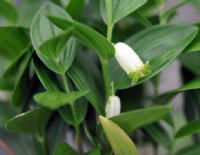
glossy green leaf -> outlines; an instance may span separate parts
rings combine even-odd
[[[33,60],[34,68],[39,79],[42,84],[46,90],[51,92],[56,91],[58,91],[59,90],[56,82],[56,78],[54,74],[46,67],[44,66],[40,60],[35,57],[34,58]]]
[[[67,104],[71,104],[72,102],[85,95],[88,93],[88,90],[82,90],[80,91],[76,91],[72,92],[72,91],[68,93],[58,92],[47,92],[39,93],[35,95],[34,96],[34,100],[42,105],[47,107],[51,109],[57,109],[59,107],[63,106]]]
[[[193,73],[197,76],[199,76],[200,74],[200,69],[199,71],[200,64],[200,60],[199,62],[200,56],[200,52],[194,52],[190,53],[183,53],[180,57],[181,64],[187,69]]]
[[[93,29],[85,25],[78,22],[74,21],[70,19],[66,19],[54,16],[48,15],[49,20],[57,26],[62,29],[65,30],[72,26],[74,27],[72,35],[78,40],[85,45],[90,48],[96,51],[99,56],[105,60],[106,60],[114,56],[114,48],[110,42],[108,42],[106,38],[102,35]]]
[[[52,155],[69,155],[67,154],[72,155],[78,155],[78,153],[76,153],[74,149],[72,147],[65,143],[61,144],[60,144],[55,151],[56,152]]]
[[[66,9],[68,13],[72,16],[72,18],[77,20],[78,19],[83,15],[83,13],[85,2],[84,0],[71,0]],[[80,11],[77,11],[78,10]]]
[[[127,40],[127,44],[131,46],[144,62],[149,61],[149,69],[151,70],[151,74],[139,80],[137,84],[144,82],[157,74],[161,71],[173,61],[177,58],[187,45],[192,41],[195,36],[197,32],[197,28],[192,26],[178,25],[168,25],[166,26],[155,26],[153,27],[140,32],[135,35]],[[110,64],[111,78],[112,81],[114,81],[115,87],[117,89],[124,89],[132,86],[131,81],[128,77],[125,71],[123,71],[116,61],[116,60],[113,59]]]
[[[5,0],[1,0],[0,3],[0,16],[3,16],[5,19],[14,23],[17,21],[17,12],[15,8],[13,7],[15,6],[13,6]]]
[[[101,87],[101,83],[99,87],[99,79],[94,75],[98,75],[98,77],[100,77],[100,73],[98,71],[98,67],[95,61],[91,59],[91,58],[84,54],[78,54],[72,66],[67,73],[69,76],[80,90],[84,90],[87,89],[91,91],[85,96],[90,103],[92,104],[96,111],[100,114],[104,113],[104,106],[102,97],[100,89]]]
[[[25,72],[19,80],[14,88],[12,97],[11,102],[13,106],[18,107],[22,105],[23,105],[24,101],[25,101],[25,97],[27,94],[27,89],[29,84],[29,80],[28,71],[25,71]]]
[[[16,61],[26,52],[28,51],[26,50],[29,45],[30,41],[28,35],[25,30],[25,29],[17,27],[0,27],[0,89],[12,89],[14,86],[16,80],[13,74],[12,77],[13,78],[7,79],[3,78],[3,75],[4,73],[8,68],[10,66]]]
[[[71,51],[67,51],[68,49],[71,50],[73,50],[69,48],[72,47],[73,43],[74,42],[68,42],[68,43],[64,49],[63,55],[61,55],[60,61],[56,61],[51,59],[44,54],[43,53],[39,48],[42,44],[48,41],[53,39],[56,43],[56,40],[58,39],[54,38],[64,33],[64,31],[63,31],[49,21],[47,17],[45,15],[47,14],[61,17],[65,19],[71,19],[67,12],[58,6],[50,2],[46,2],[40,9],[35,16],[32,22],[30,32],[31,36],[31,40],[35,50],[36,50],[37,55],[39,56],[42,61],[48,68],[57,73],[62,74],[66,71],[66,68],[65,63],[67,63],[66,59],[64,58],[69,58],[68,55]],[[47,53],[49,51],[46,51],[46,55]],[[66,47],[69,46],[71,47]],[[52,50],[54,49],[49,49]]]
[[[30,61],[31,56],[32,56],[33,51],[34,50],[30,49],[18,59],[12,63],[10,67],[8,67],[8,68],[4,74],[4,78],[11,78],[15,75],[17,80],[15,86],[13,90],[12,100],[11,101],[12,105],[17,106],[18,106],[22,105],[25,98],[24,97],[24,91],[27,90],[27,89],[29,85],[29,80],[28,71],[27,67]],[[17,71],[16,69],[17,67]]]
[[[190,53],[194,52],[198,52],[200,49],[200,32],[199,30],[196,36],[193,40],[188,46],[185,50],[185,52]],[[200,28],[200,24],[195,25],[199,28]]]
[[[3,128],[5,127],[5,124],[6,122],[17,114],[17,110],[10,105],[9,103],[5,103],[0,101],[0,127]]]
[[[160,144],[165,147],[165,148],[169,150],[171,149],[173,144],[172,140],[169,135],[167,131],[161,126],[158,124],[154,124],[150,125],[146,127],[145,128],[145,129],[147,132],[151,137],[153,139],[159,144]]]
[[[37,0],[32,1],[28,0],[23,0],[17,3],[15,3],[18,14],[18,19],[17,23],[18,25],[23,27],[30,28],[30,26],[34,16],[44,2],[45,1]]]
[[[100,116],[99,118],[104,131],[110,143],[113,150],[114,154],[119,155],[139,155],[139,153],[137,149],[132,141],[124,131],[116,124],[108,119],[104,117]]]
[[[67,127],[65,122],[57,115],[54,115],[54,116],[48,124],[48,128],[46,130],[46,144],[48,152],[51,152],[51,154],[55,151],[59,144],[63,143],[66,139],[66,131]]]
[[[180,138],[182,137],[191,135],[196,133],[200,133],[200,120],[197,120],[190,122],[185,125],[178,130],[176,134],[176,138]]]
[[[87,106],[88,108],[87,100],[83,98],[80,99],[75,101],[73,105],[75,107],[70,107],[70,105],[67,105],[58,109],[58,110],[64,121],[71,125],[75,125],[74,126],[79,124],[83,122],[87,113]]]
[[[129,133],[140,127],[147,125],[159,120],[160,119],[172,110],[174,107],[170,105],[166,106],[154,106],[139,110],[130,111],[128,112],[122,113],[119,115],[111,118],[111,120],[120,126],[125,132]]]
[[[110,0],[112,4],[112,23],[114,24],[126,16],[133,12],[137,9],[139,8],[147,2],[147,0]],[[106,1],[110,1],[108,0],[101,0],[100,5],[100,9],[101,15],[105,23],[107,23],[107,10]]]
[[[14,132],[28,133],[35,134],[42,136],[44,135],[44,130],[47,122],[51,113],[51,111],[46,108],[42,107],[40,107],[20,114],[9,120],[6,124],[6,129],[7,129]]]
[[[62,53],[65,46],[67,42],[70,37],[71,34],[70,34],[72,30],[72,28],[70,28],[66,30],[67,31],[63,33],[58,36],[55,37],[51,39],[44,42],[39,48],[42,54],[43,54],[49,58],[55,60],[55,61],[59,61],[61,53]]]
[[[195,144],[190,146],[189,146],[180,150],[176,153],[174,154],[177,155],[196,155],[200,154],[200,147],[199,146],[200,144]]]
[[[12,78],[14,75],[18,80],[22,75],[27,66],[31,56],[32,56],[33,50],[29,47],[28,47],[23,51],[26,51],[22,53],[24,54],[19,55],[17,59],[16,59],[8,66],[3,75],[3,78]],[[17,67],[17,71],[16,69]]]
[[[199,89],[200,87],[200,80],[199,78],[194,80],[193,80],[190,82],[186,84],[185,85],[173,90],[167,92],[158,96],[155,100],[155,103],[158,104],[164,104],[168,103],[171,99],[179,93],[186,91],[187,91],[195,89]]]

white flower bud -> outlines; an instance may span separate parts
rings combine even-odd
[[[120,114],[121,107],[120,98],[117,96],[109,96],[106,106],[105,110],[106,114],[106,117],[109,118]]]
[[[114,45],[115,49],[115,57],[119,64],[122,68],[122,69],[126,71],[129,77],[130,78],[132,79],[132,83],[136,83],[139,79],[149,74],[150,72],[150,70],[148,70],[149,64],[147,60],[146,64],[144,64],[139,57],[131,47],[124,43],[120,43],[120,42]]]

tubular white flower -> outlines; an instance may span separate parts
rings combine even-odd
[[[105,111],[106,113],[106,117],[109,118],[120,114],[121,109],[121,105],[120,98],[117,96],[109,96],[106,106]]]
[[[139,79],[149,74],[150,72],[149,68],[148,70],[149,65],[148,61],[144,64],[139,57],[131,47],[124,43],[118,42],[120,43],[118,43],[114,45],[115,49],[115,57],[119,64],[122,68],[122,69],[126,71],[128,75],[132,80],[132,83],[136,83]]]

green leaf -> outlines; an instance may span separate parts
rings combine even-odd
[[[24,100],[25,100],[24,95],[24,91],[28,89],[27,88],[29,85],[28,80],[29,82],[29,75],[27,67],[30,61],[31,55],[32,57],[33,50],[31,49],[27,49],[27,52],[25,53],[15,61],[11,64],[5,72],[3,76],[5,77],[3,78],[13,78],[11,77],[16,76],[16,82],[15,86],[13,90],[12,100],[11,101],[12,105],[17,106],[18,106],[22,105]],[[16,69],[17,67],[17,71]]]
[[[112,23],[114,24],[126,16],[133,12],[137,9],[139,8],[147,2],[147,0],[110,0],[112,4],[112,14],[113,18],[112,19]],[[107,12],[106,1],[109,1],[107,0],[101,0],[100,5],[100,9],[101,15],[105,23],[107,23]]]
[[[46,2],[39,10],[35,16],[31,25],[30,33],[31,35],[31,40],[35,50],[37,54],[45,65],[50,69],[55,72],[61,74],[65,73],[66,69],[66,63],[69,65],[67,62],[67,58],[71,58],[69,54],[70,51],[66,51],[69,50],[73,50],[69,47],[73,47],[74,43],[73,41],[69,42],[63,50],[64,50],[63,55],[61,55],[60,61],[56,61],[48,57],[42,52],[41,51],[39,47],[44,43],[48,41],[53,39],[53,42],[57,42],[55,41],[60,39],[54,38],[64,33],[64,31],[60,29],[49,21],[47,17],[45,15],[47,14],[61,17],[65,19],[71,19],[71,18],[67,13],[66,11],[54,4],[50,2]],[[47,54],[48,51],[44,52]],[[56,53],[60,53],[60,50],[59,52]],[[52,50],[54,49],[49,49]]]
[[[7,121],[6,125],[6,129],[15,132],[27,133],[36,134],[42,136],[43,136],[45,131],[45,127],[51,113],[51,111],[46,108],[42,107],[39,107],[34,109],[18,115],[8,121]]]
[[[200,49],[200,32],[199,30],[196,36],[193,40],[188,46],[185,50],[187,53],[198,52]],[[198,26],[196,27],[200,28],[200,24],[199,23],[195,25]]]
[[[169,150],[171,149],[173,144],[172,140],[167,132],[163,127],[158,124],[154,124],[150,125],[146,127],[145,128],[145,129],[152,138],[153,139],[159,144],[160,144],[165,147],[165,148]]]
[[[7,20],[14,23],[17,21],[17,12],[15,8],[9,3],[5,0],[1,0],[0,3],[0,16],[2,16]]]
[[[72,28],[67,29],[64,33],[63,33],[58,36],[55,37],[51,39],[44,42],[39,48],[42,53],[43,54],[49,58],[55,60],[55,61],[59,61],[61,53],[62,53],[65,46],[67,42],[70,37],[71,34],[70,34],[72,30]]]
[[[166,106],[154,106],[139,110],[130,111],[128,112],[122,113],[119,115],[111,118],[111,120],[117,124],[127,133],[129,133],[140,127],[147,125],[159,120],[160,119],[173,109],[174,107],[170,105]]]
[[[100,75],[97,62],[96,62],[90,57],[89,56],[82,53],[78,53],[72,66],[67,73],[69,76],[80,90],[84,90],[87,89],[91,91],[85,96],[90,103],[92,104],[95,109],[99,114],[103,114],[104,112],[104,104],[101,93],[100,89],[102,85],[101,82],[103,80],[98,78],[102,75]]]
[[[58,91],[59,90],[57,85],[56,80],[55,74],[52,73],[54,72],[51,72],[48,68],[44,66],[40,60],[35,57],[34,56],[33,62],[34,68],[39,79],[42,84],[46,90],[51,92],[56,91]]]
[[[99,115],[99,119],[101,123],[101,124],[103,127],[103,129],[110,143],[113,150],[114,154],[119,155],[139,155],[139,153],[137,149],[132,141],[128,136],[119,126],[108,119],[104,117],[100,116]]]
[[[192,145],[182,149],[178,151],[175,155],[196,155],[200,154],[200,149],[199,144],[194,144],[196,145]]]
[[[179,93],[186,91],[195,89],[199,89],[200,87],[200,80],[199,78],[194,80],[193,80],[183,86],[180,87],[176,89],[172,90],[160,95],[155,99],[155,103],[158,104],[164,104],[168,103],[171,99]]]
[[[166,26],[155,26],[140,32],[135,35],[127,40],[127,44],[131,46],[134,50],[144,62],[149,61],[149,69],[151,70],[151,74],[139,80],[137,84],[139,84],[151,78],[157,74],[165,68],[178,57],[188,44],[192,41],[195,36],[197,32],[197,28],[192,26],[178,25],[168,25]],[[110,64],[111,77],[111,81],[114,81],[115,88],[118,89],[124,89],[133,86],[125,71],[123,71],[117,62],[113,59]]]
[[[80,99],[75,101],[74,106],[75,107],[70,107],[70,105],[67,105],[58,109],[59,113],[65,121],[66,122],[71,125],[78,125],[83,122],[87,113],[87,106],[88,108],[87,100],[83,98]]]
[[[200,133],[200,120],[194,120],[196,121],[189,122],[178,130],[175,136],[177,137],[175,138],[180,138],[182,137],[191,135],[195,133]]]
[[[70,19],[66,19],[59,17],[48,15],[49,20],[57,26],[62,29],[65,30],[72,26],[74,27],[72,35],[78,40],[85,45],[90,48],[96,51],[99,56],[105,60],[107,60],[112,57],[114,56],[114,48],[110,42],[102,35],[93,29],[85,25],[78,22],[74,21]]]
[[[78,19],[83,15],[83,13],[85,2],[84,0],[71,0],[66,9],[68,13],[72,16],[72,18],[77,20]],[[80,11],[77,11],[78,10]]]
[[[26,33],[25,29],[18,27],[0,27],[0,89],[11,89],[14,87],[16,80],[14,74],[10,79],[6,78],[7,79],[3,78],[3,76],[4,72],[15,62],[26,52],[27,52],[27,48],[29,45],[30,41],[28,35],[28,33]]]
[[[200,52],[194,52],[190,53],[185,53],[180,56],[180,60],[182,65],[197,76],[199,76],[200,74],[199,65],[200,67],[200,60],[199,62],[200,58]]]
[[[30,28],[30,26],[34,16],[44,2],[45,1],[37,0],[31,1],[23,0],[18,3],[15,3],[18,14],[18,19],[17,24],[23,27]]]
[[[24,102],[26,98],[25,96],[27,95],[27,89],[29,85],[30,80],[29,82],[28,70],[25,71],[25,72],[19,80],[14,88],[12,97],[11,102],[13,106],[18,107],[22,105],[23,105]]]
[[[17,114],[17,110],[10,105],[9,103],[5,103],[0,101],[0,127],[3,128],[5,127],[5,124],[6,122]]]
[[[39,93],[35,95],[34,96],[34,100],[42,105],[47,107],[51,109],[57,109],[59,107],[63,106],[67,104],[72,104],[70,103],[85,95],[90,91],[86,90],[82,90],[80,91],[76,91],[67,93],[59,92],[47,92]]]
[[[66,154],[73,155],[78,155],[78,153],[76,153],[72,147],[65,143],[61,144],[60,144],[55,151],[56,152],[52,154],[55,155],[66,155],[64,154],[68,155]]]

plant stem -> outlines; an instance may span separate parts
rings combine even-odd
[[[164,10],[164,4],[163,0],[156,0],[157,5],[159,10],[159,24],[162,25],[166,24],[166,20],[163,18]]]
[[[112,4],[111,0],[106,0],[107,12],[107,26],[108,24],[107,33],[107,40],[110,41],[112,40],[112,34],[113,28],[112,13]]]
[[[76,134],[75,137],[76,145],[78,153],[82,153],[82,145],[81,147],[82,142],[80,130],[80,126],[81,125],[77,124],[75,126],[74,124]],[[64,74],[62,74],[62,78],[64,85],[65,89],[67,93],[70,92],[69,86],[67,80],[66,75]],[[76,116],[76,112],[74,108],[74,104],[73,101],[70,105],[72,113],[74,119],[77,120]]]
[[[43,136],[37,135],[36,134],[36,139],[38,143],[38,150],[40,155],[47,155],[45,143],[45,138]]]
[[[110,93],[110,77],[108,65],[108,62],[101,59],[101,63],[103,74],[104,81],[106,93],[106,101],[108,97],[109,97]]]
[[[156,98],[158,96],[159,92],[160,76],[160,73],[156,75],[153,81],[154,87],[154,98]]]
[[[106,94],[105,92],[106,96],[106,102],[111,92],[111,86],[109,69],[108,65],[108,61],[106,60],[100,59],[102,68],[103,75],[105,88]],[[107,39],[110,43],[112,39],[112,37],[113,26],[112,15],[112,1],[110,0],[106,0],[107,14]]]

